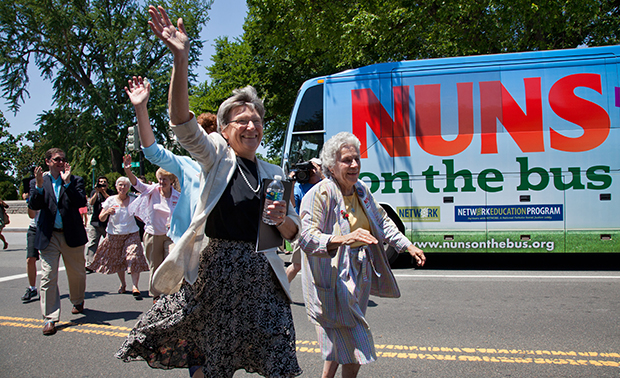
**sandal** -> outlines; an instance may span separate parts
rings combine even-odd
[[[117,292],[120,294],[123,294],[127,292],[126,289],[126,287],[124,286],[120,286],[120,287]]]
[[[135,288],[132,291],[132,293],[135,299],[137,300],[141,300],[143,299],[139,290]]]

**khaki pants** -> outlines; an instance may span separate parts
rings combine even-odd
[[[66,244],[64,233],[54,231],[49,244],[45,249],[40,251],[41,265],[42,271],[40,296],[41,300],[41,308],[43,316],[46,320],[59,321],[60,315],[60,294],[58,286],[58,272],[60,256],[62,256],[68,280],[69,288],[69,297],[72,304],[76,305],[84,302],[86,281],[84,246],[70,247]]]
[[[85,251],[86,257],[86,264],[87,266],[91,264],[93,260],[99,244],[101,237],[106,238],[106,228],[99,226],[94,226],[91,224],[87,227],[88,242],[86,245]]]
[[[152,282],[154,273],[169,253],[174,247],[173,241],[166,235],[152,235],[145,232],[144,237],[145,256],[148,261],[150,273],[149,282],[149,292],[154,297],[161,295],[161,292],[154,290]]]

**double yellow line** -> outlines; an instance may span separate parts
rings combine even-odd
[[[56,323],[58,331],[69,332],[75,332],[80,333],[119,337],[126,337],[132,329],[127,327],[115,326],[98,324],[86,323],[62,322]],[[42,329],[44,320],[38,319],[15,317],[0,316],[0,326],[5,326],[27,328],[33,328]]]
[[[497,363],[502,363],[570,365],[608,367],[620,367],[620,352],[586,352],[564,351],[530,350],[509,348],[503,349],[490,348],[448,347],[414,346],[383,344],[375,344],[377,351],[377,356],[385,358],[412,359],[435,361],[484,362]],[[318,341],[305,341],[297,340],[297,351],[304,353],[320,353]]]
[[[377,356],[385,358],[412,359],[435,361],[475,362],[519,364],[539,364],[608,367],[620,367],[620,353],[616,352],[568,351],[540,350],[507,348],[438,347],[432,346],[415,346],[384,344],[376,344]],[[60,322],[56,324],[59,331],[125,338],[132,329],[127,327],[87,323]],[[42,329],[43,320],[28,318],[0,316],[0,326]],[[320,353],[318,341],[297,340],[296,351],[302,353]]]

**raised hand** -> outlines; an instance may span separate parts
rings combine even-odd
[[[131,102],[134,106],[145,105],[148,101],[150,93],[151,87],[150,83],[139,76],[138,77],[134,76],[133,79],[128,81],[128,87],[124,88]]]
[[[124,168],[128,169],[132,167],[131,166],[132,160],[131,155],[128,154],[123,156],[123,162]]]
[[[70,167],[69,163],[65,162],[64,171],[63,169],[60,173],[60,175],[64,183],[66,184],[70,182],[71,170],[71,165]]]
[[[188,57],[189,51],[189,40],[183,22],[182,18],[178,18],[177,25],[178,29],[172,24],[164,8],[160,6],[156,7],[151,5],[149,8],[149,13],[152,19],[148,23],[155,35],[164,42],[174,55],[183,54]]]
[[[43,187],[43,171],[41,167],[40,166],[36,166],[34,170],[35,177],[36,187],[41,188]]]

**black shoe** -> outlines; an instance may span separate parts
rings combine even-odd
[[[25,293],[21,298],[21,300],[25,302],[29,301],[33,298],[37,296],[37,290],[36,288],[32,289],[29,287],[28,287]]]
[[[89,268],[90,267],[85,267],[86,273],[86,274],[90,274],[95,272],[94,270]]]

